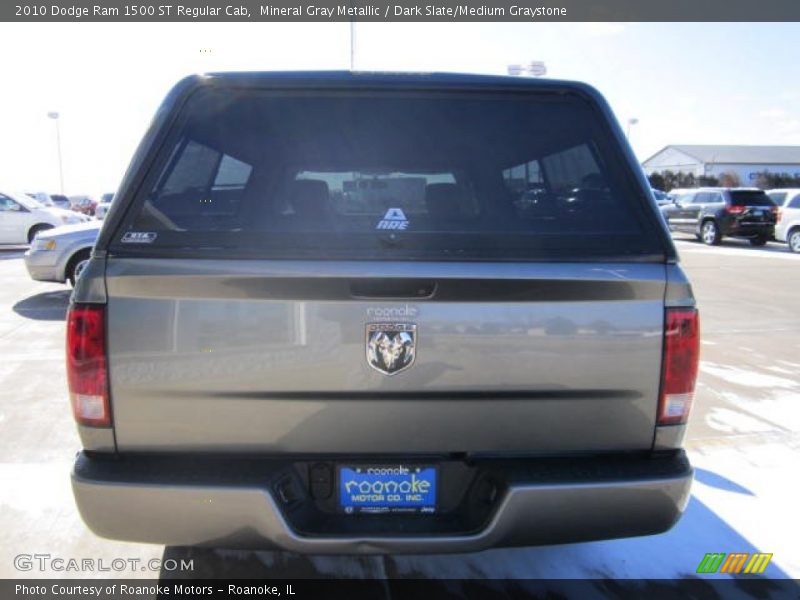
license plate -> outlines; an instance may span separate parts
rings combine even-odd
[[[338,474],[340,506],[346,514],[370,513],[435,513],[438,475],[436,466],[392,464],[390,465],[364,465],[340,466]]]
[[[754,210],[753,213],[754,216],[760,217],[764,216],[764,211],[760,210]]]

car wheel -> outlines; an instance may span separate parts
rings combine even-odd
[[[769,238],[765,235],[758,235],[754,237],[748,239],[751,246],[764,246],[767,242]]]
[[[27,238],[30,245],[39,232],[54,228],[52,225],[44,224],[39,224],[34,226],[29,230]]]
[[[83,250],[75,255],[71,258],[67,268],[67,277],[71,285],[74,287],[76,282],[88,263],[90,258],[90,250]]]
[[[788,246],[791,252],[800,253],[800,228],[796,228],[789,232],[787,239]]]
[[[716,222],[712,220],[709,220],[702,224],[701,234],[702,240],[706,245],[718,245],[722,239]]]

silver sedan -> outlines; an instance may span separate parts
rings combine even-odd
[[[93,246],[97,238],[102,222],[94,220],[89,222],[55,228],[40,232],[33,241],[30,248],[24,255],[25,264],[32,279],[41,281],[70,282],[73,286],[87,263]]]

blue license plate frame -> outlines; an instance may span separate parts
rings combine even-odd
[[[340,464],[337,469],[337,486],[338,504],[344,514],[434,514],[437,509],[439,474],[437,466],[429,464],[388,463],[390,464]]]

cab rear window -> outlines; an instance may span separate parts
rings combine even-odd
[[[203,89],[193,94],[135,205],[112,245],[123,252],[128,239],[149,239],[146,252],[168,249],[251,255],[268,258],[439,259],[529,259],[591,254],[600,256],[662,253],[663,249],[648,227],[644,199],[603,121],[587,100],[576,95],[461,93],[285,93]],[[127,232],[147,233],[147,237],[125,236]]]

